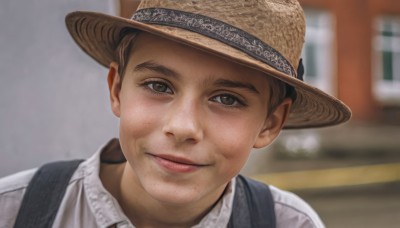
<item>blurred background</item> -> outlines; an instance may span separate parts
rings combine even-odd
[[[244,174],[299,194],[317,210],[328,227],[399,227],[400,221],[400,0],[299,0],[306,12],[307,26],[306,42],[303,51],[303,59],[305,67],[305,80],[339,98],[352,108],[353,118],[349,123],[335,127],[309,130],[284,131],[269,149],[254,151],[243,171]],[[110,138],[118,136],[118,120],[112,114],[109,107],[106,78],[107,70],[99,65],[77,47],[65,29],[64,18],[68,12],[79,10],[90,10],[129,17],[138,1],[128,0],[37,0],[33,1],[11,0],[1,0],[0,5],[0,139],[0,177],[22,170],[35,167],[47,162],[56,160],[88,157]]]

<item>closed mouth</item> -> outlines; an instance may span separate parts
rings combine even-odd
[[[183,174],[186,173],[192,173],[204,167],[208,166],[208,164],[203,164],[197,163],[191,160],[186,158],[173,155],[165,154],[155,154],[147,153],[155,162],[159,166],[168,173],[176,174],[179,173]]]
[[[184,165],[195,166],[199,167],[206,166],[205,164],[200,164],[193,161],[189,159],[176,156],[164,154],[157,155],[153,154],[150,154],[151,156],[162,159],[167,161],[176,163]]]

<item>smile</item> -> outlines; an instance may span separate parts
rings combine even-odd
[[[164,169],[171,172],[184,173],[194,172],[202,167],[206,166],[207,165],[198,164],[188,159],[183,158],[169,155],[159,155],[149,154],[159,166],[160,166]]]

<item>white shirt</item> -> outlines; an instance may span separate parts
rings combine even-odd
[[[100,166],[100,155],[104,152],[105,146],[100,149],[92,156],[81,164],[73,175],[67,189],[52,227],[113,227],[126,227],[133,228],[134,226],[124,213],[117,201],[103,186],[99,176]],[[294,194],[284,191],[272,186],[270,186],[275,204],[276,219],[278,228],[319,228],[324,226],[318,216],[310,206]],[[26,188],[36,169],[23,171],[4,178],[0,179],[0,228],[4,228],[13,227]],[[192,228],[219,227],[223,228],[227,226],[231,214],[235,188],[235,177],[228,186],[223,196],[210,212],[196,225]]]

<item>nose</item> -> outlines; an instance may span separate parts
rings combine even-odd
[[[165,120],[163,128],[163,132],[169,137],[173,138],[177,143],[185,143],[183,142],[192,143],[196,143],[203,139],[203,129],[202,122],[201,109],[197,103],[194,99],[188,99],[185,101],[177,102],[171,106],[165,115]]]

